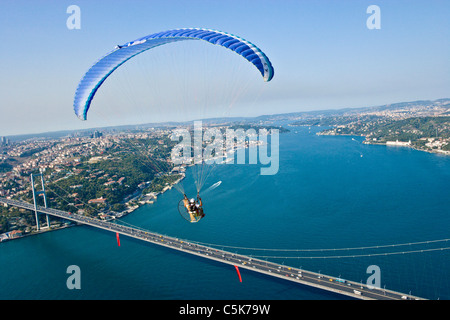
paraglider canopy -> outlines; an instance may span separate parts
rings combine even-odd
[[[257,47],[250,42],[235,35],[220,31],[210,29],[196,28],[183,28],[155,33],[115,47],[115,49],[100,59],[87,71],[79,83],[75,94],[73,107],[76,115],[82,120],[86,120],[88,111],[92,101],[97,91],[108,77],[119,67],[127,61],[139,54],[155,47],[174,42],[188,40],[203,40],[213,44],[221,46],[237,53],[255,66],[259,71],[266,82],[273,78],[274,71],[271,63],[265,54]]]

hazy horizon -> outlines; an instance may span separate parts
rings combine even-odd
[[[99,127],[225,116],[253,117],[259,115],[314,111],[328,109],[356,108],[388,104],[398,101],[433,100],[450,96],[450,48],[447,41],[450,37],[449,2],[444,0],[392,1],[385,0],[313,1],[284,1],[283,5],[271,0],[247,1],[190,1],[188,5],[182,0],[158,1],[76,1],[80,11],[80,29],[70,29],[71,13],[67,10],[74,2],[66,0],[55,2],[41,0],[31,1],[2,1],[0,13],[0,40],[7,49],[0,51],[2,63],[0,104],[1,108],[0,136],[7,136],[66,130],[80,130]],[[274,79],[266,83],[249,63],[229,50],[200,41],[164,45],[132,59],[116,70],[98,90],[86,121],[81,121],[74,115],[73,102],[76,86],[90,66],[116,46],[156,32],[185,27],[206,27],[235,34],[255,44],[269,57],[275,70]],[[367,24],[371,16],[367,11],[372,4],[380,8],[380,29],[370,29]],[[207,68],[206,61],[215,69]],[[183,91],[185,84],[191,89]]]
[[[427,101],[434,102],[440,100],[450,100],[450,98],[439,98],[435,99],[423,99],[411,101],[398,101],[380,105],[369,106],[353,107],[349,108],[349,107],[325,109],[316,109],[301,111],[286,112],[280,113],[266,114],[262,114],[254,116],[236,116],[207,118],[195,119],[183,121],[171,121],[151,122],[133,123],[129,123],[114,125],[99,127],[94,127],[69,129],[56,130],[18,134],[3,136],[7,138],[38,135],[55,134],[65,132],[69,132],[97,130],[112,128],[117,128],[131,126],[145,126],[150,125],[161,126],[173,123],[174,124],[181,124],[190,122],[198,120],[206,121],[207,120],[224,119],[243,118],[247,120],[250,120],[254,118],[275,116],[280,115],[296,114],[318,112],[328,112],[346,110],[368,109],[372,108],[383,107],[395,104],[406,103],[413,103],[417,101]]]

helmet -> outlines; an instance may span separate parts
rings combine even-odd
[[[192,203],[196,202],[195,201],[194,198],[190,199],[191,204]]]

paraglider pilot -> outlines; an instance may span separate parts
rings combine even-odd
[[[198,221],[204,217],[205,215],[203,211],[203,206],[202,201],[199,195],[199,193],[197,193],[197,199],[196,201],[193,197],[189,200],[186,195],[185,193],[184,196],[184,205],[186,208],[190,216],[191,220],[191,222],[195,222]]]

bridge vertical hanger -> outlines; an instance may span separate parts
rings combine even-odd
[[[36,224],[36,228],[38,232],[40,229],[39,221],[38,216],[36,196],[41,194],[43,195],[44,203],[44,207],[47,208],[47,203],[45,189],[43,172],[42,174],[41,170],[39,174],[31,174],[30,176],[32,189],[34,205]],[[34,178],[36,177],[40,177],[41,179],[41,183],[42,189],[41,191],[37,191],[35,187]],[[50,226],[49,215],[46,215],[47,227],[49,228]]]

